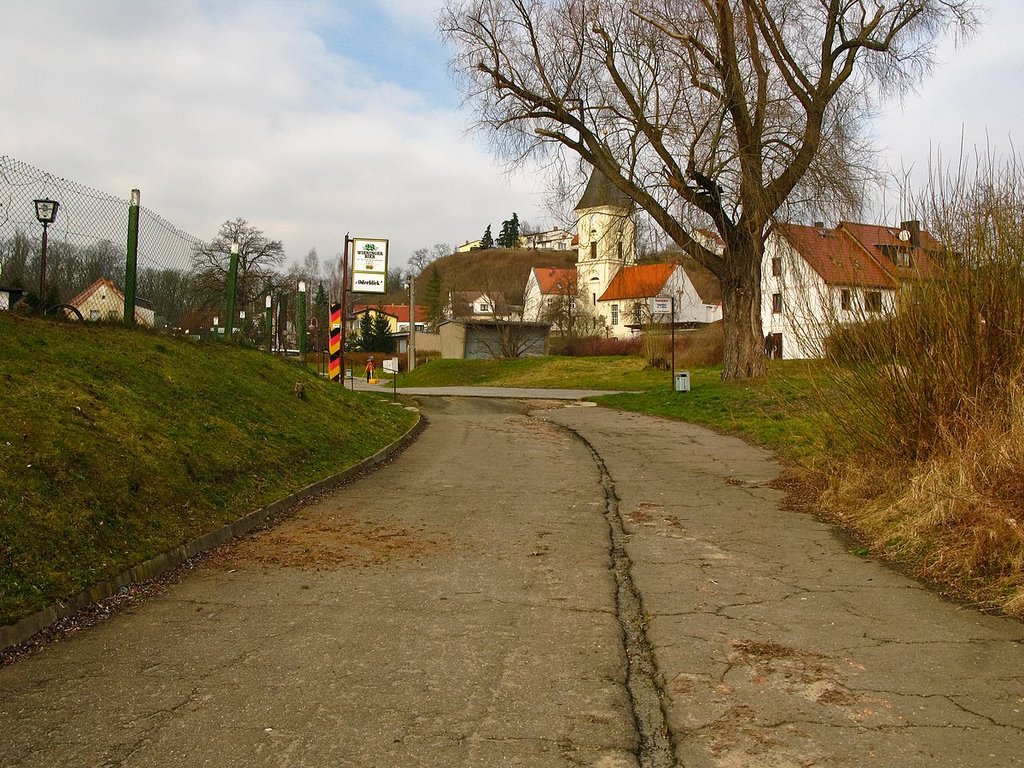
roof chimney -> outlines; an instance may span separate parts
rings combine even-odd
[[[910,233],[910,237],[909,242],[912,247],[921,247],[921,228],[919,220],[910,220],[901,222],[901,229],[902,229]]]

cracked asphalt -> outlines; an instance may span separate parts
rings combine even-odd
[[[280,524],[219,551],[161,594],[0,670],[0,766],[597,766],[601,768],[795,766],[1012,766],[1024,763],[1024,625],[944,601],[919,584],[851,553],[827,525],[780,507],[781,494],[769,486],[780,470],[762,451],[693,426],[602,409],[532,401],[431,397],[421,400],[430,425],[418,440],[388,466],[302,506]]]

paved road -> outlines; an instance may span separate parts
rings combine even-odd
[[[825,525],[778,508],[779,494],[767,486],[778,470],[762,452],[687,425],[577,405],[437,397],[422,400],[431,426],[395,463],[303,508],[284,524],[218,554],[167,593],[0,672],[0,766],[670,766],[1013,766],[1024,758],[1024,626],[945,603],[921,586],[850,554]]]

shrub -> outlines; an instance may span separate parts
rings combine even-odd
[[[959,594],[1024,615],[1024,411],[1024,346],[1019,337],[1024,324],[1024,176],[1015,160],[1002,168],[984,167],[974,180],[957,179],[935,187],[921,206],[920,216],[947,246],[938,275],[903,288],[895,313],[887,319],[834,330],[825,347],[830,383],[829,408],[835,464],[830,488],[822,500],[824,509],[845,519],[870,537],[873,547],[911,565],[918,575],[951,583]]]
[[[581,357],[604,356],[630,356],[638,354],[640,344],[639,337],[626,339],[598,336],[588,336],[586,337],[566,337],[552,340],[552,353],[567,356]]]

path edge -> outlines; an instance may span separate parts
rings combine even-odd
[[[418,414],[417,422],[401,437],[366,459],[336,474],[315,482],[217,529],[167,551],[122,572],[111,579],[98,582],[65,601],[59,601],[10,625],[0,627],[0,652],[21,643],[89,605],[97,603],[114,595],[123,587],[152,579],[195,557],[246,533],[296,506],[307,499],[342,484],[388,460],[403,450],[420,435],[426,424],[422,414]]]

